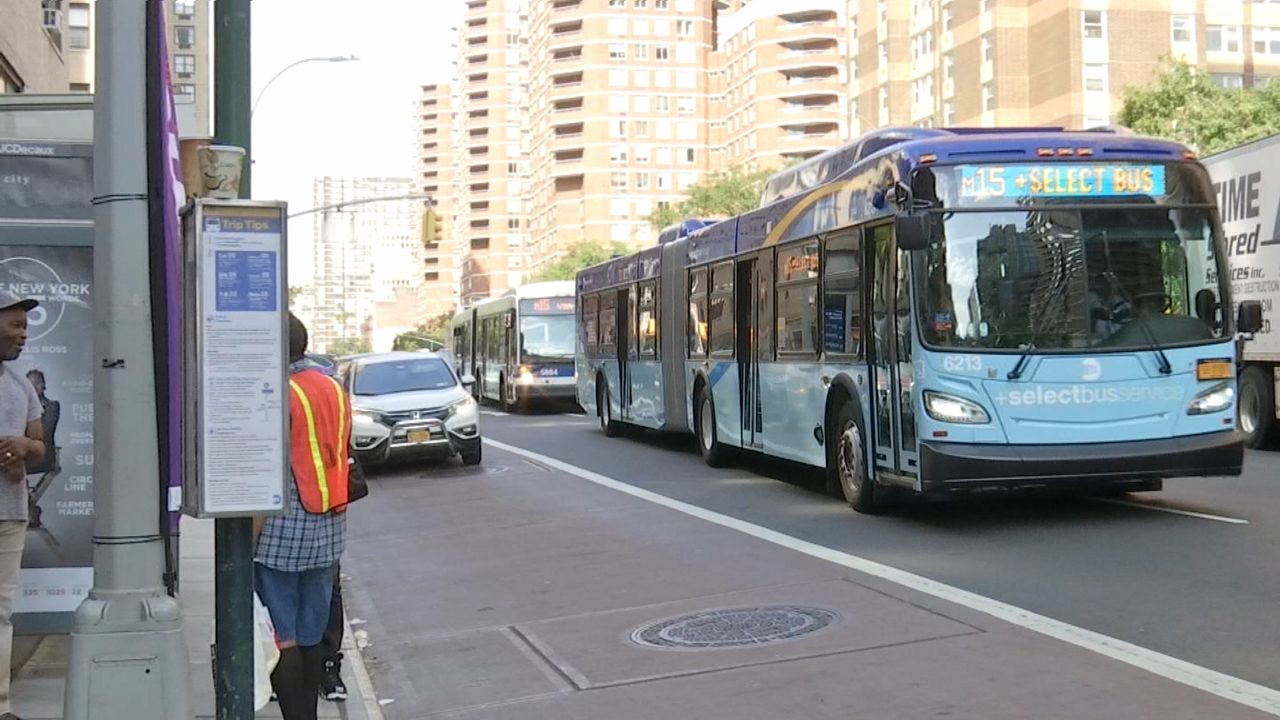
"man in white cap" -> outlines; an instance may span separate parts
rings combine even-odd
[[[27,313],[38,305],[36,301],[19,297],[6,288],[0,286],[0,720],[21,720],[10,710],[10,668],[13,639],[11,617],[15,601],[28,521],[28,493],[26,485],[26,464],[41,462],[45,452],[41,419],[42,409],[38,394],[28,379],[9,364],[19,357],[27,339]]]

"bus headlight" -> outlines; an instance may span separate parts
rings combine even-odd
[[[1212,414],[1227,410],[1232,406],[1234,399],[1234,391],[1229,383],[1220,383],[1196,395],[1187,408],[1187,414],[1192,415]]]
[[[517,384],[522,385],[531,385],[534,381],[534,377],[531,369],[527,366],[523,365],[519,367],[517,375]]]
[[[925,408],[928,414],[932,419],[942,422],[961,424],[985,424],[990,422],[990,418],[987,412],[977,403],[947,394],[925,391],[923,396]]]

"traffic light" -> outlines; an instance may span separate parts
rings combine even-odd
[[[428,246],[436,244],[441,240],[442,232],[442,218],[434,209],[428,208],[424,213],[422,225],[422,241],[424,245]]]

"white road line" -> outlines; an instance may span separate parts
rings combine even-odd
[[[1152,504],[1119,500],[1111,498],[1088,498],[1092,501],[1122,506],[1157,511],[1232,524],[1249,524],[1249,520],[1183,510]]]
[[[494,440],[485,440],[490,446],[531,459],[593,483],[627,494],[798,552],[886,580],[1125,663],[1171,680],[1280,717],[1280,691],[1212,670],[1117,639],[1062,622],[1030,611],[861,557],[839,551],[639,488],[541,454]]]
[[[481,415],[498,416],[508,416],[510,413],[500,411],[485,409],[479,411]]]

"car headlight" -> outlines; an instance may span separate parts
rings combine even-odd
[[[1232,406],[1234,399],[1234,391],[1229,383],[1221,383],[1201,392],[1192,400],[1187,409],[1187,414],[1192,415],[1210,414],[1225,411]]]
[[[528,385],[534,383],[534,376],[530,367],[523,365],[518,368],[517,377],[517,384],[524,385]]]
[[[961,424],[985,424],[990,422],[990,418],[987,412],[977,403],[958,397],[946,394],[927,391],[923,395],[925,408],[928,414],[932,419],[942,422]]]
[[[353,421],[365,421],[375,423],[379,423],[379,414],[376,410],[365,408],[353,408],[352,413]]]
[[[447,406],[447,410],[446,419],[451,418],[458,414],[465,409],[473,408],[476,404],[475,398],[468,394],[461,399]]]

